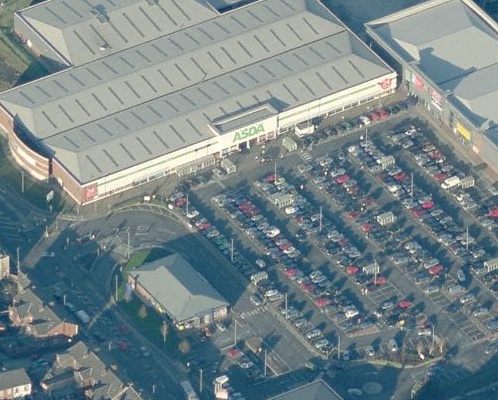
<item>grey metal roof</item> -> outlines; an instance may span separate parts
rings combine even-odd
[[[19,116],[23,123],[79,182],[85,183],[143,163],[214,136],[207,127],[210,122],[224,116],[267,103],[280,112],[346,89],[391,72],[384,63],[344,27],[336,17],[315,0],[263,0],[85,65],[72,68],[0,94],[0,102],[13,114]]]
[[[74,65],[80,65],[100,58],[109,53],[115,53],[122,50],[184,28],[206,19],[214,17],[217,13],[213,8],[201,0],[118,0],[93,0],[81,1],[59,0],[50,0],[20,11],[18,15],[30,25],[68,60]]]
[[[316,380],[302,386],[276,396],[270,398],[267,400],[304,400],[302,399],[311,400],[342,400],[343,398],[331,388],[322,380]]]
[[[206,281],[196,271],[180,254],[173,254],[163,258],[141,266],[133,270],[133,275],[138,282],[166,311],[172,317],[179,323],[187,321],[221,307],[228,306],[228,302]]]
[[[26,385],[32,383],[29,377],[24,369],[17,369],[0,373],[0,390],[12,389],[19,386]]]
[[[440,86],[443,92],[452,93],[465,107],[479,119],[491,119],[498,122],[498,109],[490,105],[498,100],[498,89],[496,76],[498,65],[498,26],[473,3],[466,0],[434,0],[366,24],[389,46],[406,61],[429,77],[434,83]]]

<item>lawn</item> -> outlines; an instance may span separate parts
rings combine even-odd
[[[20,43],[15,40],[12,34],[13,26],[13,18],[15,11],[25,8],[31,4],[31,0],[11,0],[2,2],[0,9],[0,91],[6,90],[18,84],[32,80],[47,74],[46,69],[37,62],[36,58],[31,55]]]
[[[181,359],[181,355],[178,349],[178,344],[184,337],[188,337],[190,333],[178,334],[175,328],[169,325],[165,342],[161,329],[164,319],[151,306],[146,306],[146,316],[141,309],[144,303],[134,295],[128,300],[125,299],[125,286],[128,274],[135,268],[145,263],[154,261],[171,254],[163,248],[153,248],[140,251],[132,254],[129,260],[123,268],[121,273],[120,282],[118,289],[118,304],[129,316],[139,331],[159,348],[164,350],[169,356],[177,359]]]

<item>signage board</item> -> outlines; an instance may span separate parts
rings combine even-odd
[[[261,133],[265,133],[265,129],[264,124],[265,123],[261,122],[244,128],[236,131],[234,133],[232,142],[234,143],[240,141],[249,139]]]
[[[462,124],[458,123],[456,125],[456,129],[458,133],[468,141],[470,141],[471,137],[471,135],[470,133]]]
[[[52,189],[51,191],[47,193],[46,198],[47,203],[51,202],[53,200],[54,196],[54,192]]]

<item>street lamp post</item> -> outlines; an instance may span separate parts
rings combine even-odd
[[[128,227],[127,234],[127,259],[131,258],[130,257],[130,231]]]
[[[233,343],[234,347],[235,347],[237,343],[237,321],[238,320],[234,319],[234,345]]]

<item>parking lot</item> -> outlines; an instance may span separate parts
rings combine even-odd
[[[248,287],[248,297],[234,305],[235,315],[241,326],[253,328],[262,337],[270,326],[260,322],[266,318],[280,318],[282,329],[288,330],[287,342],[292,336],[309,358],[356,360],[372,357],[394,358],[391,341],[408,349],[432,348],[437,342],[468,347],[495,335],[496,300],[493,290],[496,281],[492,269],[483,265],[494,258],[495,229],[494,198],[491,192],[475,186],[471,173],[452,158],[423,124],[417,126],[417,120],[396,117],[404,112],[401,107],[386,109],[386,114],[368,115],[334,126],[325,126],[315,135],[296,139],[300,149],[297,157],[273,157],[244,177],[219,174],[209,183],[190,192],[188,205],[181,204],[179,210],[193,227],[214,244],[228,259]],[[295,360],[288,362],[275,346],[272,350],[283,367],[276,373],[284,373],[304,364]],[[458,176],[458,184],[444,183],[454,176]],[[266,274],[262,280],[253,278],[262,272]],[[259,293],[256,303],[250,293]]]

